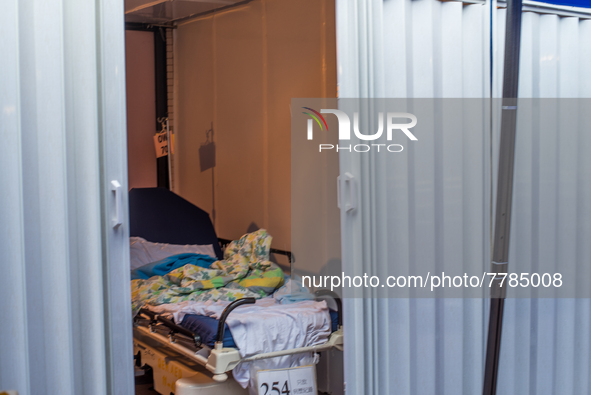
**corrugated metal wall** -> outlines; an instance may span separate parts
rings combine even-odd
[[[48,2],[11,0],[2,3],[3,20],[0,26],[2,61],[0,65],[0,133],[5,149],[0,158],[1,175],[0,208],[0,390],[18,390],[20,394],[133,394],[131,330],[127,228],[125,224],[113,232],[110,222],[113,199],[107,183],[112,179],[120,180],[126,194],[125,100],[123,18],[123,4],[117,1],[80,2],[72,0]]]
[[[488,270],[490,261],[491,219],[498,151],[499,109],[492,107],[492,116],[483,108],[484,133],[449,129],[428,154],[409,154],[407,163],[386,163],[367,157],[354,162],[341,155],[341,174],[349,170],[360,179],[361,205],[357,215],[342,214],[343,244],[343,270],[372,272],[372,263],[397,259],[404,264],[435,259],[442,268],[451,262],[480,260],[483,270]],[[469,4],[428,0],[369,0],[352,3],[337,1],[337,36],[340,97],[479,98],[498,97],[501,91],[505,10],[490,4]],[[345,372],[348,393],[469,394],[482,392],[488,299],[347,299],[345,306],[346,333]],[[521,132],[528,120],[521,116],[517,151],[515,201],[511,248],[512,262],[548,253],[591,262],[587,245],[591,220],[589,176],[583,170],[591,168],[584,151],[591,149],[591,140],[584,134],[556,136],[556,131],[541,121],[543,131],[535,138],[535,130]],[[589,300],[531,300],[508,300],[498,393],[589,393]],[[583,73],[589,70],[589,21],[525,12],[524,17],[520,90],[523,97],[590,97],[589,80]],[[396,234],[394,245],[382,248],[377,241],[383,234]],[[407,188],[382,187],[392,182],[392,169],[396,169],[395,182]],[[537,233],[535,253],[531,239],[532,233]],[[549,168],[550,179],[540,175]],[[364,262],[361,269],[354,262]]]
[[[581,278],[591,278],[591,166],[591,134],[578,125],[589,125],[591,100],[565,100],[569,98],[591,98],[591,20],[526,12],[523,16],[519,96],[525,98],[560,98],[560,101],[548,100],[537,107],[524,102],[518,118],[510,259],[511,272],[560,272],[560,262],[578,262]],[[504,316],[498,392],[504,394],[582,394],[591,392],[591,304],[589,299],[507,299]],[[497,18],[494,92],[496,97],[501,92],[505,18],[505,9],[499,9]],[[494,152],[498,151],[498,123],[494,123]]]
[[[341,173],[351,168],[360,178],[363,203],[357,219],[342,217],[344,236],[343,271],[357,270],[353,262],[364,261],[364,272],[372,273],[371,262],[395,262],[401,267],[438,259],[443,267],[453,261],[487,261],[490,255],[488,241],[489,216],[483,214],[490,203],[489,154],[490,137],[453,129],[446,130],[445,138],[424,154],[410,154],[403,160],[397,158],[361,160],[361,164],[347,163],[341,156]],[[489,7],[483,4],[465,5],[459,2],[390,0],[360,2],[357,8],[337,2],[337,32],[340,97],[407,97],[412,98],[463,97],[482,98],[490,95]],[[347,299],[345,305],[346,344],[356,344],[345,349],[345,378],[347,393],[472,394],[482,390],[485,301],[476,299]],[[388,247],[358,245],[360,227],[364,234],[397,235]],[[356,31],[347,27],[356,23],[361,27]],[[362,359],[364,369],[358,369]]]

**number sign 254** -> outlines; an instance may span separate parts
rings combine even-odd
[[[317,395],[315,375],[315,366],[302,366],[304,367],[295,368],[272,370],[264,370],[257,372],[258,384],[258,395]]]
[[[260,383],[260,389],[264,391],[264,395],[271,394],[277,394],[278,395],[283,394],[290,395],[289,385],[287,379],[283,384],[281,391],[278,386],[281,383],[277,382],[274,382],[270,384],[268,383]],[[269,393],[269,388],[272,392],[270,394]],[[259,393],[261,392],[260,390]]]

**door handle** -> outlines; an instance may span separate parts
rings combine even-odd
[[[337,204],[340,210],[342,206],[341,190],[344,186],[346,195],[348,198],[344,206],[345,211],[349,212],[357,208],[357,190],[356,181],[353,175],[349,172],[345,172],[343,176],[337,176]],[[341,181],[345,181],[343,186]]]
[[[112,221],[112,227],[116,229],[123,223],[123,201],[121,184],[116,180],[111,180],[111,190],[114,194],[115,202],[115,215]]]

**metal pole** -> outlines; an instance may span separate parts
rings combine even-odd
[[[509,249],[513,183],[517,104],[522,6],[522,0],[507,0],[505,48],[501,129],[497,187],[497,200],[491,269],[492,273],[507,273]],[[504,301],[506,294],[506,287],[501,287],[500,283],[503,277],[498,276],[495,280],[491,289],[491,299],[483,391],[483,395],[496,395],[496,390],[501,341]]]
[[[167,143],[167,151],[168,149],[167,156],[168,173],[169,179],[169,190],[174,191],[173,177],[172,170],[172,149],[173,151],[172,142],[173,144],[172,139],[171,132],[169,126],[169,120],[167,116],[165,123],[166,121]]]

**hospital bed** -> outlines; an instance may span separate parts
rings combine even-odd
[[[342,351],[343,341],[341,302],[337,295],[327,290],[321,290],[316,293],[317,298],[332,298],[338,309],[330,311],[331,333],[326,343],[289,349],[279,350],[241,357],[226,320],[234,310],[256,303],[254,298],[239,299],[228,304],[218,319],[205,315],[187,314],[180,323],[146,308],[141,309],[134,319],[134,357],[137,368],[150,368],[154,378],[154,389],[161,394],[190,395],[227,394],[245,394],[249,392],[229,378],[233,369],[241,362],[251,362],[283,356],[337,349]],[[143,238],[148,241],[178,245],[213,245],[214,253],[219,260],[223,258],[222,249],[228,240],[218,239],[208,214],[202,210],[168,190],[159,188],[131,189],[129,194],[130,224],[130,235]],[[285,255],[291,262],[294,258],[291,252],[271,248],[270,253]]]

